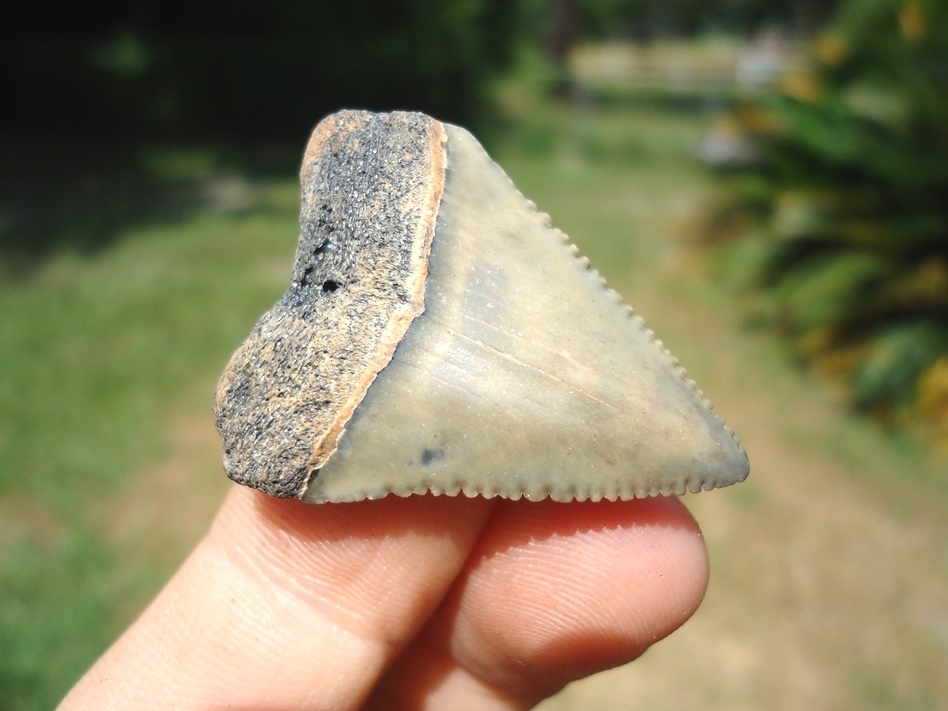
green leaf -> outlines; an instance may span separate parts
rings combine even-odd
[[[897,325],[881,331],[871,339],[863,365],[853,375],[852,382],[856,407],[869,408],[888,403],[903,406],[911,403],[915,396],[917,380],[924,370],[948,352],[948,322],[931,320],[926,320]]]

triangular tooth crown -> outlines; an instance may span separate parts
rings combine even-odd
[[[379,368],[379,339],[353,342],[369,355],[360,375],[349,399],[359,399],[332,433],[314,437],[311,424],[293,421],[297,410],[266,405],[256,417],[234,416],[254,401],[273,403],[272,385],[288,378],[261,373],[258,351],[282,336],[274,321],[298,327],[300,308],[286,303],[294,288],[260,323],[224,373],[218,396],[219,421],[225,442],[225,466],[232,477],[272,493],[297,496],[311,502],[347,501],[426,492],[558,500],[611,499],[695,491],[731,484],[746,478],[749,466],[743,448],[665,348],[556,229],[524,199],[468,132],[415,115],[394,114],[397,120],[425,127],[426,146],[435,156],[407,174],[427,176],[429,191],[418,190],[415,198],[436,204],[412,230],[418,263],[406,258],[407,275],[421,274],[424,312],[411,318]],[[312,438],[312,452],[304,465],[298,454],[291,464],[305,473],[292,490],[273,486],[289,458],[274,455],[282,439],[297,446]],[[306,336],[317,344],[298,349],[304,358],[325,354],[333,338],[307,327]],[[292,366],[309,374],[293,382],[324,381],[326,367],[310,360]],[[307,271],[302,239],[294,274]],[[239,401],[231,394],[245,391],[248,375],[256,392]],[[356,156],[365,150],[363,138],[344,146]],[[404,325],[405,319],[377,316],[378,323]],[[283,363],[270,358],[267,368]],[[296,401],[306,403],[305,390]]]

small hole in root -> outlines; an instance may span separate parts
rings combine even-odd
[[[334,280],[325,280],[322,285],[322,290],[325,292],[333,292],[337,290],[340,284]]]

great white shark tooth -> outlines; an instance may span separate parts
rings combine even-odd
[[[559,231],[524,198],[468,131],[416,113],[376,114],[346,111],[328,117],[315,128],[302,160],[300,238],[288,291],[259,321],[231,359],[218,385],[215,410],[228,477],[272,495],[314,502],[340,502],[425,492],[557,500],[614,499],[699,491],[742,481],[750,469],[745,451],[673,357]]]

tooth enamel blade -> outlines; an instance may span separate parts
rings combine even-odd
[[[568,242],[525,198],[466,130],[403,113],[420,126],[431,158],[420,172],[430,184],[410,199],[401,198],[402,214],[419,200],[433,208],[406,222],[413,239],[392,242],[408,256],[374,260],[406,265],[405,276],[422,308],[397,309],[412,300],[397,300],[372,317],[382,335],[365,348],[367,365],[351,379],[359,383],[333,412],[330,436],[304,421],[301,428],[272,406],[274,384],[288,379],[261,376],[252,355],[281,336],[273,315],[265,316],[269,337],[260,330],[222,382],[218,403],[227,407],[230,392],[253,371],[271,423],[271,431],[258,437],[266,451],[285,437],[302,453],[300,443],[312,438],[310,457],[281,463],[302,471],[291,494],[310,502],[337,502],[425,492],[558,500],[613,500],[715,488],[744,480],[750,467],[744,450],[674,358]],[[232,477],[265,490],[278,471],[259,455],[254,466],[234,465],[252,460],[253,437],[232,437],[225,465]],[[294,381],[303,390],[321,379],[341,340],[310,332],[318,347],[308,344],[284,370],[308,373]],[[340,273],[338,287],[316,304],[325,312],[347,297],[351,279]],[[348,345],[343,340],[344,362],[352,361],[365,325],[349,326],[341,316],[335,327],[358,334]],[[305,320],[303,309],[277,305],[282,324]],[[344,149],[357,153],[367,142],[355,131]],[[301,248],[294,274],[306,272],[306,256]],[[257,430],[266,430],[258,417],[249,419]],[[347,390],[345,376],[332,389]]]

